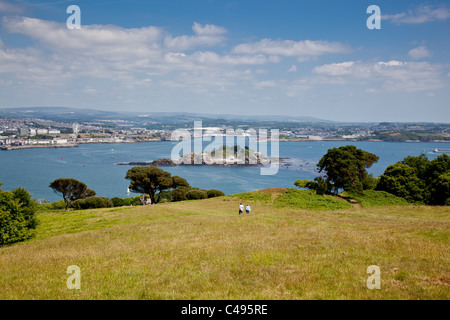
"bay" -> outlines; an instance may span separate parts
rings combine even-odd
[[[47,148],[0,151],[0,180],[3,184],[2,189],[9,190],[19,187],[25,187],[36,199],[54,201],[62,199],[48,187],[50,182],[58,178],[73,178],[86,183],[89,188],[95,190],[98,196],[115,197],[129,197],[137,195],[126,193],[129,182],[125,179],[126,171],[132,166],[120,166],[115,164],[120,162],[151,161],[162,158],[170,158],[171,151],[177,143],[169,141],[156,142],[111,144],[83,144],[76,148]],[[377,176],[383,173],[387,166],[401,160],[408,155],[417,156],[424,152],[431,160],[440,155],[433,152],[435,148],[448,149],[448,143],[406,143],[382,142],[314,141],[316,142],[280,142],[280,157],[291,158],[295,165],[289,168],[281,167],[276,175],[260,175],[260,168],[250,167],[179,166],[162,168],[174,175],[178,175],[186,179],[192,186],[207,189],[218,189],[230,194],[274,187],[294,187],[293,182],[298,179],[312,179],[317,176],[315,165],[328,149],[350,144],[379,156],[379,162],[373,165],[368,171]]]

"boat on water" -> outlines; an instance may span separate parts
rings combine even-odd
[[[450,153],[450,150],[440,150],[437,148],[435,148],[434,151],[436,153]]]

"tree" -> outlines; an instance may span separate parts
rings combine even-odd
[[[376,189],[380,191],[385,191],[405,199],[409,202],[417,202],[419,203],[426,202],[424,191],[425,187],[424,181],[418,178],[416,170],[408,165],[400,162],[389,166],[388,166],[385,171],[380,177]]]
[[[450,196],[450,157],[445,154],[439,156],[435,159],[430,161],[424,153],[419,156],[409,156],[393,165],[389,166],[379,178],[377,186],[377,190],[385,191],[404,198],[411,202],[421,203],[435,205],[443,205],[448,204],[448,200]]]
[[[129,187],[131,191],[143,194],[147,194],[151,197],[152,203],[158,203],[162,191],[179,187],[189,187],[189,185],[185,179],[177,176],[172,177],[170,173],[163,170],[157,167],[151,166],[147,166],[145,167],[134,167],[128,170],[125,178],[131,181]]]
[[[31,238],[34,234],[34,230],[38,223],[35,214],[37,207],[35,201],[25,189],[21,188],[15,190],[12,192],[0,190],[0,245],[10,244]]]
[[[446,154],[442,154],[435,159],[430,161],[429,165],[426,170],[425,178],[425,182],[428,187],[428,191],[429,199],[428,203],[438,205],[445,205],[447,201],[450,196],[450,157]]]
[[[79,199],[83,199],[96,195],[95,191],[88,189],[84,183],[79,181],[75,179],[67,178],[61,178],[57,179],[50,183],[49,187],[53,189],[55,193],[56,193],[62,196],[65,204],[65,210],[69,212],[69,206],[71,201],[74,201]]]
[[[26,227],[30,229],[34,229],[38,226],[38,221],[35,215],[38,208],[38,205],[35,199],[33,199],[30,193],[26,189],[19,187],[12,191],[14,199],[18,200],[19,204],[21,204],[25,222],[26,222]]]
[[[366,168],[370,168],[374,163],[378,161],[379,157],[366,151],[359,149],[352,145],[349,145],[336,148],[329,149],[327,153],[322,157],[317,165],[319,172],[325,171],[327,176],[326,181],[328,186],[328,190],[334,190],[336,193],[339,189],[343,189],[352,193],[361,194],[365,185],[371,185],[371,183],[367,183],[367,181],[370,177],[367,172]]]
[[[190,186],[188,182],[185,179],[178,176],[174,176],[172,177],[173,183],[173,188],[184,187],[190,188]]]

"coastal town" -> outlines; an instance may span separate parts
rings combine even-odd
[[[131,143],[149,141],[161,141],[166,139],[170,133],[168,130],[150,130],[143,128],[130,127],[128,128],[114,128],[94,123],[85,123],[81,124],[39,119],[0,118],[0,149],[5,150],[10,150],[32,148],[46,148],[51,147],[55,148],[76,147],[80,144],[87,143]]]
[[[53,148],[76,147],[80,144],[91,143],[132,143],[170,140],[172,132],[180,125],[194,137],[194,130],[191,123],[157,123],[119,120],[109,121],[104,120],[80,122],[60,121],[36,118],[22,118],[0,117],[0,150],[8,150],[34,148]],[[220,132],[220,135],[225,136],[228,129],[241,129],[245,131],[251,128],[258,129],[279,129],[279,141],[320,141],[324,140],[333,141],[339,140],[348,141],[386,141],[409,142],[450,142],[450,126],[443,124],[418,124],[396,123],[357,124],[339,123],[276,123],[268,122],[250,123],[225,121],[224,125],[218,125],[219,120],[203,122],[203,135],[208,131]]]

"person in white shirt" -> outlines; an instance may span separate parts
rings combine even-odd
[[[249,214],[251,210],[250,204],[249,206],[248,203],[245,209],[247,214]]]
[[[239,209],[239,215],[243,213],[244,209],[244,205],[241,203],[240,202]]]

